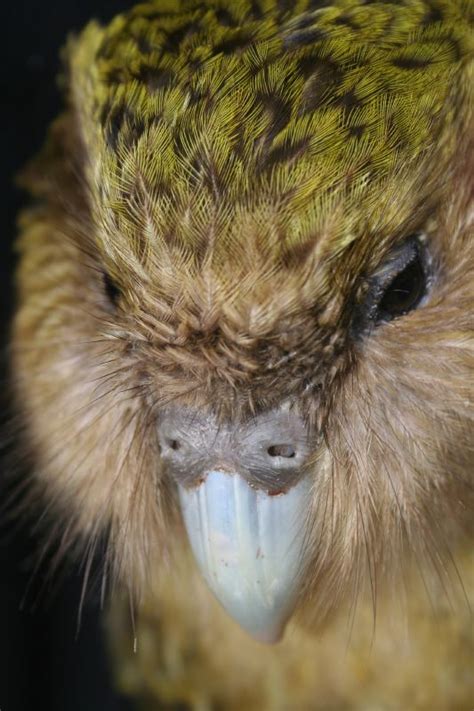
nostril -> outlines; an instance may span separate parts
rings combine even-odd
[[[267,452],[271,457],[275,457],[292,458],[296,456],[296,452],[292,445],[288,444],[278,444],[276,445],[272,445],[268,447]]]
[[[175,451],[179,450],[181,447],[181,445],[179,441],[175,439],[167,439],[166,442],[169,448]]]

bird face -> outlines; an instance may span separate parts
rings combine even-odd
[[[139,6],[103,29],[92,24],[70,48],[70,110],[54,125],[48,146],[25,180],[44,206],[24,215],[19,282],[20,303],[14,329],[13,360],[19,402],[38,469],[37,485],[69,517],[62,541],[108,532],[117,572],[139,590],[146,584],[150,568],[163,566],[185,531],[204,577],[230,614],[260,640],[275,641],[295,609],[317,625],[367,578],[375,599],[379,577],[398,572],[406,555],[448,561],[451,543],[466,532],[471,416],[467,394],[469,375],[472,243],[472,42],[464,2],[415,2],[404,5],[335,2],[323,7],[246,4],[189,3],[158,11],[155,2]]]

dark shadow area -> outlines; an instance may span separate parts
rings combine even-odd
[[[0,711],[27,711],[41,709],[52,711],[123,711],[130,706],[113,691],[104,648],[99,601],[92,598],[85,603],[79,633],[77,627],[82,581],[81,571],[72,569],[52,590],[44,589],[40,575],[35,577],[25,597],[37,556],[37,537],[28,521],[21,528],[4,519],[0,523]],[[0,71],[2,160],[1,164],[0,303],[0,385],[3,396],[5,389],[8,325],[14,305],[13,291],[15,216],[26,198],[13,186],[13,178],[20,168],[41,146],[48,123],[57,115],[62,103],[55,80],[60,66],[59,51],[69,31],[77,31],[92,17],[107,20],[133,3],[116,0],[83,0],[79,3],[41,0],[17,0],[1,6],[2,32]],[[6,499],[8,486],[5,459],[0,461],[0,503]],[[2,399],[1,420],[9,417]]]

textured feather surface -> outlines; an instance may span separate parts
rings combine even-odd
[[[153,590],[183,540],[173,489],[160,463],[155,421],[163,405],[177,401],[216,412],[222,419],[236,421],[289,399],[321,433],[312,452],[314,487],[309,571],[300,596],[299,624],[309,633],[348,599],[354,609],[363,590],[376,609],[384,584],[401,591],[408,561],[437,578],[439,597],[459,597],[468,581],[457,569],[458,556],[471,532],[472,491],[473,223],[473,6],[469,0],[412,0],[394,3],[338,0],[328,2],[157,2],[140,5],[103,28],[93,23],[68,48],[69,109],[54,125],[46,149],[23,178],[39,202],[21,218],[18,314],[14,323],[12,355],[18,401],[29,449],[35,459],[34,492],[59,514],[57,528],[64,552],[79,538],[87,540],[86,560],[104,530],[110,538],[110,567],[138,593]],[[422,234],[430,254],[432,278],[426,301],[406,316],[367,332],[355,333],[353,317],[368,291],[370,276],[383,265],[392,249],[414,233]],[[103,272],[111,277],[108,299]]]
[[[72,47],[72,90],[87,150],[89,182],[102,250],[111,257],[115,276],[120,281],[121,259],[128,269],[135,263],[140,278],[159,266],[166,251],[172,264],[188,272],[212,265],[217,277],[229,281],[228,262],[236,257],[265,260],[267,269],[289,264],[317,247],[333,257],[358,236],[376,231],[380,240],[422,205],[439,176],[423,176],[423,185],[418,184],[424,158],[436,152],[437,160],[430,162],[430,173],[453,151],[453,132],[466,126],[461,68],[474,51],[470,1],[438,1],[401,3],[336,2],[332,3],[220,2],[148,3],[120,16],[105,30],[92,24]]]
[[[289,374],[288,353],[300,354],[294,361],[297,381],[314,376],[314,348],[324,340],[329,358],[346,346],[342,335],[328,328],[352,317],[347,307],[357,299],[359,275],[373,270],[400,235],[418,230],[433,213],[456,151],[472,119],[472,52],[471,3],[450,2],[296,4],[200,3],[142,4],[104,29],[92,24],[71,47],[71,98],[80,129],[76,140],[86,146],[84,174],[93,236],[103,264],[127,299],[135,338],[159,345],[163,371],[183,374],[183,365],[191,388],[210,376],[211,365],[218,377],[240,383],[252,377],[254,394],[262,399],[275,377],[275,364],[283,364]],[[255,387],[257,371],[264,385],[258,394]],[[194,346],[183,356],[183,344]]]

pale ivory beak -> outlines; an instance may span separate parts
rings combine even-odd
[[[270,643],[278,641],[282,635],[287,621],[293,610],[303,571],[306,523],[310,497],[309,476],[302,479],[285,493],[274,495],[253,488],[238,474],[211,470],[200,485],[187,488],[179,486],[179,493],[184,521],[195,558],[208,585],[230,616],[257,640]]]

